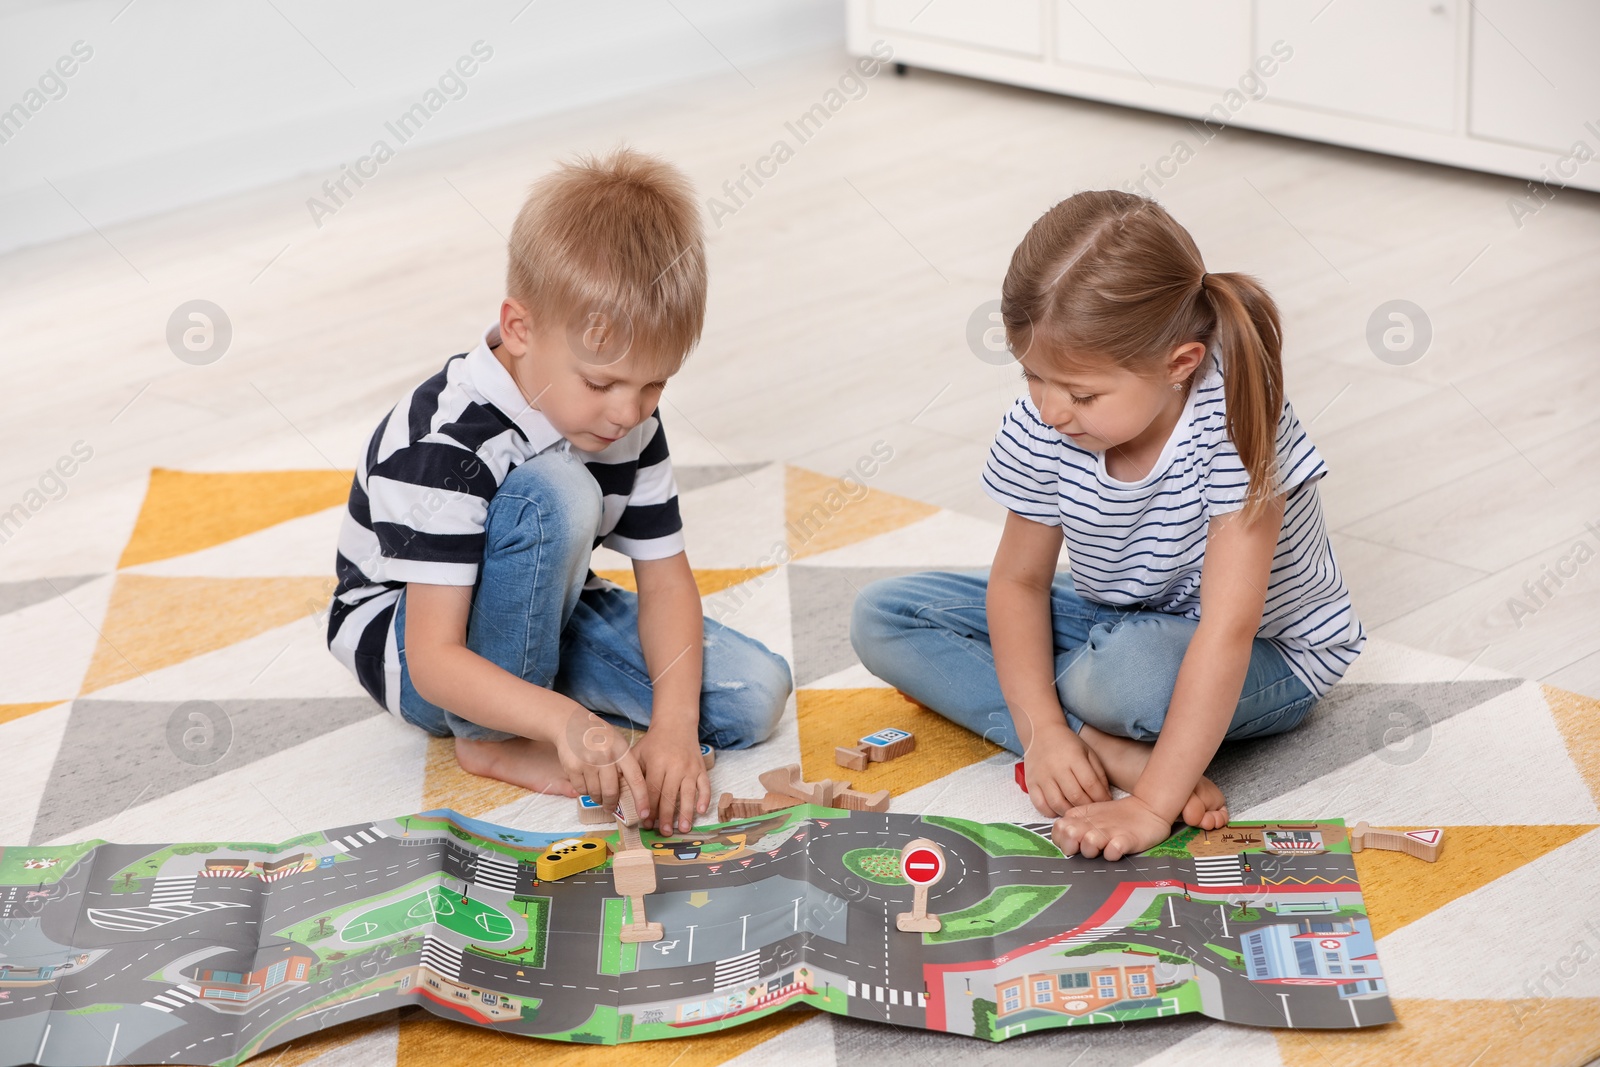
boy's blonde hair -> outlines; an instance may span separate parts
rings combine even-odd
[[[706,276],[702,224],[689,180],[671,163],[621,146],[605,157],[583,156],[564,163],[535,182],[516,219],[509,242],[507,295],[526,306],[537,325],[565,327],[580,357],[606,365],[630,352],[667,374],[674,373],[700,337],[704,319]],[[581,346],[584,335],[606,338],[598,355]]]
[[[1227,432],[1250,479],[1242,515],[1247,522],[1261,514],[1276,491],[1276,437],[1283,407],[1282,332],[1277,305],[1259,281],[1244,272],[1207,273],[1200,252],[1188,232],[1160,205],[1149,198],[1114,190],[1082,191],[1056,204],[1035,222],[1014,253],[1003,285],[1001,311],[1011,351],[1024,354],[1034,350],[1054,364],[1079,358],[1108,362],[1153,381],[1173,348],[1189,342],[1218,343],[1222,351]]]

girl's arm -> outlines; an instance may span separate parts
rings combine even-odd
[[[1055,684],[1055,658],[1050,593],[1063,540],[1061,529],[1008,512],[987,585],[986,612],[998,681],[1024,751],[1024,771],[1030,799],[1042,815],[1057,816],[1073,805],[1110,799],[1107,775],[1098,757],[1067,724]]]
[[[1260,627],[1271,569],[1282,525],[1286,496],[1280,493],[1254,522],[1246,523],[1238,511],[1215,517],[1209,521],[1202,572],[1200,621],[1180,667],[1168,713],[1149,760],[1133,792],[1155,812],[1175,822],[1231,724],[1249,666],[1254,638]]]
[[[1238,512],[1213,518],[1208,528],[1201,587],[1201,619],[1181,664],[1169,710],[1150,757],[1131,795],[1118,800],[1075,807],[1055,823],[1052,838],[1065,855],[1102,856],[1111,862],[1164,841],[1230,725],[1248,669],[1253,640],[1259,628],[1272,561],[1282,523],[1285,497],[1279,494],[1260,519],[1246,524]]]

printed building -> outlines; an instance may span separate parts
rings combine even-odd
[[[1386,990],[1369,924],[1365,918],[1308,919],[1262,927],[1245,933],[1240,940],[1248,978],[1253,981],[1294,985],[1336,985],[1341,999],[1378,996]]]
[[[1080,966],[1027,974],[996,983],[996,1021],[1020,1021],[1020,1016],[1037,1017],[1039,1013],[1081,1016],[1116,1005],[1130,1006],[1127,1002],[1151,1000],[1157,993],[1156,954],[1130,951],[1100,953],[1085,958]],[[1176,981],[1186,981],[1190,975],[1184,972]],[[1175,984],[1170,976],[1166,984]]]
[[[425,963],[407,969],[399,977],[395,990],[401,993],[415,991],[454,1008],[471,1018],[487,1023],[500,1023],[521,1018],[526,1004],[536,1006],[538,1002],[479,988],[453,980]]]
[[[218,1011],[242,1012],[266,995],[291,985],[307,983],[312,960],[309,956],[291,955],[250,973],[203,968],[196,972],[194,983],[198,988],[197,999]]]
[[[1266,830],[1264,834],[1265,840],[1265,850],[1270,853],[1285,854],[1318,854],[1327,850],[1321,833],[1316,830]]]
[[[728,992],[705,1000],[687,1003],[678,1006],[673,1026],[697,1025],[775,1006],[795,996],[815,991],[809,969],[801,968],[764,980],[753,981],[742,989]]]

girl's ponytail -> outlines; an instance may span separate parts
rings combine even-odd
[[[1176,347],[1196,341],[1222,350],[1228,434],[1250,479],[1243,509],[1247,522],[1260,514],[1277,491],[1276,439],[1284,398],[1280,320],[1274,301],[1255,278],[1243,273],[1206,274],[1201,255],[1188,232],[1151,198],[1116,190],[1082,191],[1055,205],[1035,222],[1015,251],[1002,288],[1001,311],[1012,353],[1026,354],[1036,346],[1049,358],[1091,355],[1153,380],[1166,370],[1165,359]]]
[[[1215,313],[1215,339],[1224,354],[1223,365],[1228,434],[1250,479],[1242,515],[1246,523],[1257,517],[1277,491],[1277,436],[1284,391],[1281,357],[1281,324],[1275,303],[1254,278],[1243,273],[1203,274],[1201,299],[1208,300]]]

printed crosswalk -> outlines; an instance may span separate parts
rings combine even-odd
[[[195,889],[195,876],[185,877],[159,877],[155,879],[151,892],[149,903],[153,905],[176,903],[186,903],[191,900]]]
[[[757,981],[760,976],[760,953],[758,949],[719,961],[715,964],[713,984],[715,990]]]
[[[458,981],[463,960],[462,950],[428,935],[424,940],[421,956],[424,964],[452,981]]]
[[[183,919],[218,909],[247,907],[247,903],[227,901],[158,904],[141,908],[135,907],[111,909],[88,908],[85,912],[92,924],[102,929],[137,932],[147,931]]]
[[[497,854],[479,855],[476,864],[475,883],[508,893],[516,893],[519,865],[511,858]]]
[[[1240,857],[1236,854],[1227,856],[1195,857],[1194,862],[1197,885],[1203,887],[1236,886],[1242,884],[1243,878]]]
[[[1104,923],[1088,929],[1064,939],[1059,943],[1065,946],[1073,947],[1109,939],[1110,935],[1122,930],[1125,924],[1117,923]]]
[[[198,989],[183,983],[162,992],[143,1002],[143,1006],[150,1007],[168,1013],[194,1002],[198,994]]]
[[[374,825],[339,838],[329,838],[329,843],[335,848],[342,852],[347,852],[374,843],[381,838],[386,838],[390,836]]]
[[[847,981],[846,993],[851,997],[858,997],[891,1006],[926,1008],[927,998],[924,992],[882,986],[866,983],[858,983],[852,979]]]

